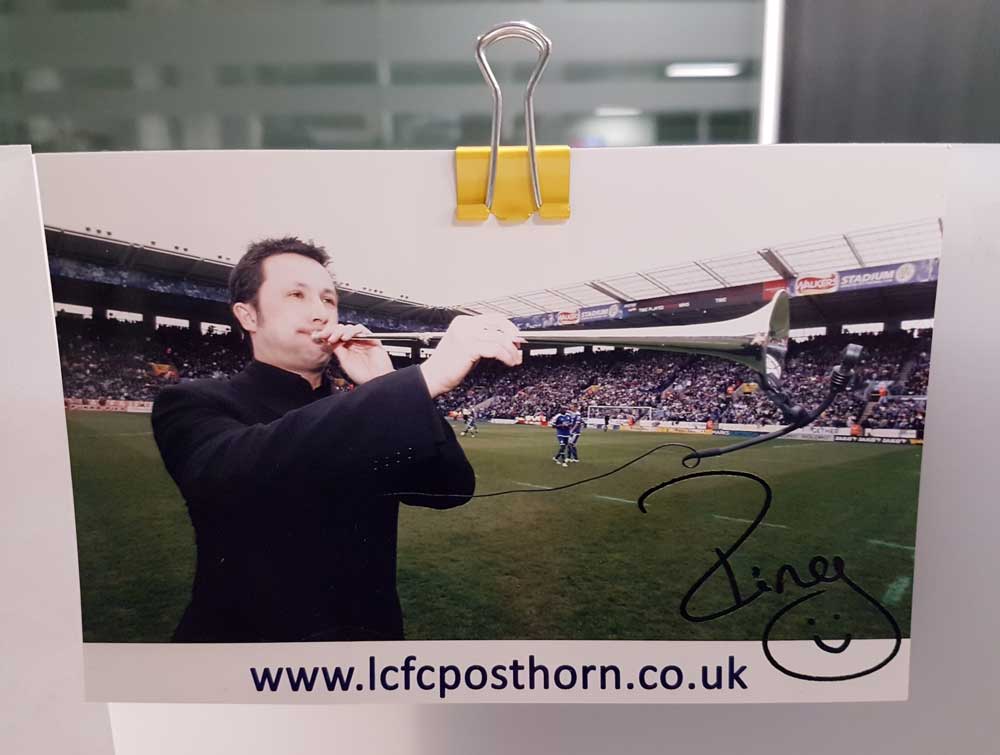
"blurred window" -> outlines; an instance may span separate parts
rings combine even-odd
[[[37,151],[132,149],[356,148],[445,148],[489,143],[491,100],[473,57],[474,38],[504,15],[505,3],[459,0],[0,0],[0,143],[31,143]],[[535,97],[539,142],[583,147],[756,142],[758,136],[764,0],[540,0],[517,3],[517,13],[537,22],[553,40],[553,55]],[[493,46],[488,55],[505,95],[503,143],[523,142],[522,92],[537,57],[533,46],[516,39]]]

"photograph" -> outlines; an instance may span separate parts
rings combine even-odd
[[[137,153],[38,156],[39,172],[71,458],[85,646],[458,641],[608,641],[752,643],[771,667],[792,680],[848,681],[873,674],[896,659],[909,637],[918,495],[940,257],[944,228],[939,148],[755,149],[654,149],[574,152],[573,217],[564,223],[472,224],[456,221],[446,170],[451,154],[275,153]],[[598,176],[632,173],[636,195],[671,167],[670,223],[621,196],[609,204]],[[438,191],[396,215],[397,201],[423,181]],[[686,180],[715,189],[711,197],[684,192]],[[894,196],[873,207],[868,197],[888,189]],[[822,188],[803,198],[802,183]]]

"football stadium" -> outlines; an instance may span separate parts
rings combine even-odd
[[[891,613],[908,638],[919,478],[942,227],[938,218],[840,233],[738,254],[575,283],[563,281],[485,301],[420,303],[363,285],[337,281],[340,319],[383,333],[442,331],[457,314],[502,314],[528,335],[532,330],[587,331],[592,343],[570,347],[530,341],[518,368],[482,361],[459,388],[439,398],[476,472],[478,498],[448,511],[402,506],[399,527],[398,581],[408,639],[756,640],[781,603],[767,594],[713,621],[690,621],[678,607],[726,548],[728,579],[719,570],[689,605],[702,615],[730,604],[762,574],[776,593],[794,571],[805,582],[812,564],[840,557],[852,579]],[[151,403],[164,385],[201,378],[225,378],[240,371],[251,355],[230,315],[226,288],[231,262],[109,237],[97,230],[48,227],[46,231],[71,453],[85,642],[166,642],[189,601],[195,558],[194,535],[183,500],[162,464],[150,427]],[[725,358],[606,345],[600,332],[617,328],[676,328],[728,321],[759,310],[779,291],[788,292],[792,328],[783,381],[784,392],[807,409],[819,405],[829,389],[830,373],[849,342],[864,347],[851,384],[815,422],[782,438],[700,463],[699,470],[746,471],[766,480],[774,495],[762,519],[763,489],[745,476],[702,476],[669,486],[636,505],[643,492],[686,473],[679,444],[703,450],[759,436],[784,423],[750,368]],[[855,637],[889,637],[885,623],[858,594],[830,587],[830,610],[849,620]],[[579,461],[552,463],[558,447],[551,419],[576,406],[584,426],[577,442]],[[401,339],[383,339],[398,367],[424,359],[432,346]],[[804,625],[785,629],[781,639],[811,638],[813,630]],[[330,367],[336,390],[351,391],[350,381]]]

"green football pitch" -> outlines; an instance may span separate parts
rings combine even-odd
[[[680,464],[683,449],[663,449],[612,476],[559,492],[541,490],[607,472],[657,445],[677,441],[705,449],[728,440],[698,435],[587,431],[579,443],[581,463],[565,468],[553,463],[554,433],[544,428],[482,424],[478,438],[459,438],[477,472],[477,493],[514,490],[514,494],[473,500],[460,508],[442,511],[403,506],[400,515],[398,580],[408,639],[549,639],[758,640],[767,622],[782,606],[807,592],[787,579],[785,594],[765,594],[740,609],[713,621],[691,622],[680,614],[681,599],[748,527],[761,508],[762,490],[752,481],[730,477],[705,477],[674,485],[651,496],[643,515],[634,501],[648,487],[686,473]],[[709,614],[734,604],[734,583],[743,599],[755,591],[754,566],[773,585],[780,566],[790,563],[807,580],[810,558],[841,556],[848,576],[890,611],[908,638],[921,447],[778,441],[702,463],[697,471],[728,469],[757,473],[771,484],[775,496],[766,517],[729,559],[732,581],[719,569],[690,602],[691,614]],[[195,558],[194,537],[184,503],[160,461],[146,415],[68,412],[68,421],[82,590],[84,639],[89,642],[167,642],[189,598]],[[839,582],[828,586],[823,610],[850,624],[855,638],[890,637],[886,622],[870,604]],[[776,632],[775,639],[809,639],[814,631],[803,621]]]

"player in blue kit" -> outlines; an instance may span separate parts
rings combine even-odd
[[[579,463],[577,444],[585,426],[585,422],[577,406],[572,406],[570,414],[571,420],[570,431],[567,445],[568,457],[568,461],[572,463]]]
[[[568,467],[567,457],[570,434],[573,423],[573,418],[572,414],[564,409],[563,411],[555,415],[550,421],[550,426],[555,429],[558,443],[559,444],[557,453],[553,460],[564,467]]]

